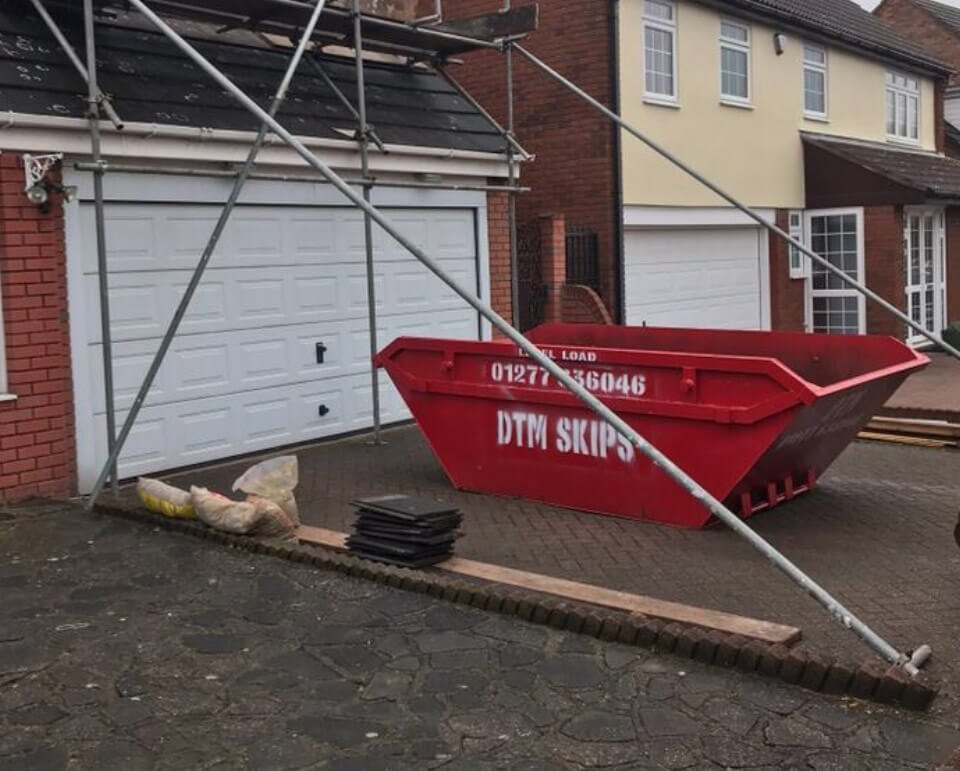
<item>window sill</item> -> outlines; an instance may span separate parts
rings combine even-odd
[[[811,114],[805,113],[803,117],[805,120],[823,123],[830,123],[828,116],[824,115]]]
[[[642,103],[654,106],[676,109],[680,109],[681,107],[680,103],[674,100],[662,99],[650,96],[645,96]]]
[[[719,102],[722,106],[732,107],[740,109],[751,110],[756,109],[752,102],[746,101],[739,101],[731,99],[727,99],[721,98]]]
[[[0,403],[10,402],[18,400],[18,396],[14,394],[4,393],[0,392]]]
[[[920,146],[920,143],[918,139],[913,139],[889,135],[887,135],[887,142],[891,144],[900,145],[906,147],[911,147],[915,148]]]

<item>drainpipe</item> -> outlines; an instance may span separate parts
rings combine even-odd
[[[614,277],[613,295],[614,311],[612,315],[618,324],[626,324],[625,303],[625,250],[622,154],[622,131],[615,123],[612,128],[612,157],[614,185],[613,273]],[[620,4],[619,0],[610,0],[609,16],[610,54],[610,89],[612,110],[621,115],[620,58]]]

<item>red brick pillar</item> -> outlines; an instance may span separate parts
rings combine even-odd
[[[500,192],[488,192],[487,197],[488,245],[491,294],[491,307],[512,325],[515,321],[512,306],[512,286],[511,247],[508,212],[508,194]],[[494,328],[493,335],[498,338],[504,335]]]
[[[544,313],[544,322],[562,322],[563,316],[562,290],[566,282],[566,232],[564,215],[550,214],[539,216],[541,271],[541,277],[547,289],[547,302]]]
[[[0,502],[47,494],[64,496],[76,493],[74,427],[63,208],[60,195],[51,192],[51,212],[44,214],[27,200],[24,191],[24,174],[20,156],[4,152],[0,157],[0,286],[3,309],[2,327],[6,351],[7,386],[2,396],[16,398],[0,400]]]

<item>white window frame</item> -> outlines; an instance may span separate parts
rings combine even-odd
[[[861,206],[840,208],[811,210],[804,211],[803,225],[806,237],[804,242],[807,247],[812,249],[812,219],[817,217],[855,214],[857,219],[858,281],[861,285],[866,285],[865,257],[864,210]],[[850,288],[827,290],[814,290],[812,269],[810,279],[805,282],[805,323],[808,331],[814,332],[813,315],[813,297],[857,296],[858,301],[858,334],[866,334],[866,304],[865,297],[855,289]]]
[[[751,106],[753,93],[752,84],[751,28],[749,24],[731,18],[721,17],[718,35],[719,43],[719,63],[718,72],[720,101],[725,104],[729,104],[737,106]],[[735,51],[746,54],[746,67],[747,93],[745,97],[724,93],[723,86],[723,52],[726,48]],[[742,28],[746,33],[746,42],[723,36],[723,24],[727,24]]]
[[[885,77],[884,104],[884,120],[886,134],[888,141],[913,145],[919,145],[921,112],[920,91],[920,78],[900,71],[888,70]],[[906,134],[899,134],[898,127],[900,123],[898,109],[899,97],[904,97],[904,116],[906,123]],[[894,99],[894,133],[889,132],[888,117],[888,105],[891,94]],[[915,105],[916,125],[916,137],[910,135],[910,123],[909,119],[911,103]],[[910,86],[911,81],[916,84],[915,88]],[[905,82],[899,84],[898,79]]]
[[[790,244],[789,249],[789,278],[794,279],[807,279],[810,275],[810,258],[795,247]],[[803,210],[789,210],[788,215],[788,221],[789,235],[796,240],[806,245],[805,234],[805,219]]]
[[[911,310],[910,295],[918,291],[918,287],[924,287],[928,282],[922,280],[919,285],[911,283],[910,249],[912,238],[910,231],[910,220],[912,216],[931,216],[933,227],[933,282],[934,301],[932,310],[934,325],[933,333],[939,335],[949,323],[947,312],[947,262],[945,209],[941,207],[918,206],[904,208],[904,274],[905,310],[909,316]],[[912,328],[906,330],[906,342],[913,347],[927,347],[931,342]],[[922,317],[919,323],[924,326],[926,319]]]
[[[660,4],[671,7],[672,21],[667,21],[646,15],[646,0],[643,0],[642,23],[642,72],[644,101],[661,102],[675,105],[678,101],[678,58],[677,7],[675,0],[655,0]],[[672,77],[673,91],[672,95],[649,91],[647,87],[646,54],[646,32],[649,27],[670,34],[672,42]]]
[[[829,81],[828,68],[829,64],[827,48],[819,45],[805,42],[802,45],[802,54],[803,58],[801,90],[802,94],[804,116],[809,119],[827,121],[829,112]],[[822,112],[809,109],[807,103],[806,75],[808,71],[815,72],[823,75],[824,91],[824,108]],[[822,63],[807,60],[807,49],[819,51],[823,58]]]

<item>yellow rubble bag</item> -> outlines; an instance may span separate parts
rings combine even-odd
[[[149,511],[160,514],[166,517],[192,519],[196,518],[195,508],[190,493],[155,479],[141,477],[138,481],[137,492],[142,503]]]

